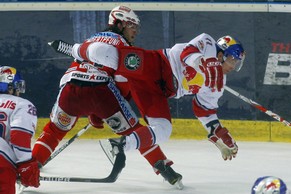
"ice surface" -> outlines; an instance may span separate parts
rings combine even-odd
[[[291,189],[291,143],[255,142],[238,142],[239,150],[237,157],[231,161],[224,161],[221,156],[219,150],[211,143],[207,141],[185,140],[171,140],[161,146],[167,156],[176,163],[172,166],[175,170],[183,175],[183,181],[185,188],[182,190],[178,190],[164,181],[161,176],[154,173],[151,167],[138,151],[131,151],[126,153],[127,157],[126,166],[115,183],[76,183],[54,182],[41,182],[40,188],[26,188],[24,193],[27,194],[100,194],[188,194],[250,194],[252,185],[258,177],[268,175],[279,176]],[[81,139],[74,142],[43,168],[41,174],[45,176],[80,177],[101,178],[105,177],[110,173],[112,166],[101,149],[97,140],[85,140]]]

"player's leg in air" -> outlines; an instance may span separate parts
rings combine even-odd
[[[129,79],[131,90],[132,99],[134,100],[143,117],[145,118],[148,123],[148,126],[140,127],[133,131],[129,130],[122,133],[117,133],[121,135],[125,135],[126,136],[119,139],[110,139],[111,144],[112,142],[113,147],[119,144],[124,144],[124,150],[126,151],[134,149],[138,149],[140,152],[152,166],[157,174],[161,174],[170,184],[174,184],[178,186],[178,188],[182,188],[181,183],[182,176],[174,171],[170,166],[174,163],[167,158],[160,148],[159,144],[164,142],[168,140],[172,132],[172,128],[170,112],[168,103],[167,98],[164,94],[164,91],[157,87],[157,85],[154,81],[150,82],[148,78],[146,82],[143,80],[134,80],[134,82],[130,82],[131,80]]]

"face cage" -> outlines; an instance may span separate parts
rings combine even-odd
[[[19,81],[15,81],[14,84],[14,89],[20,93],[25,93],[26,86],[25,81],[26,80],[17,80]]]

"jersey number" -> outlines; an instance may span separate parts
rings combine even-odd
[[[5,112],[0,112],[0,137],[1,137],[5,139],[5,136],[6,126],[4,122],[7,121],[7,116]]]
[[[28,109],[28,113],[34,116],[38,115],[37,114],[37,112],[36,107],[35,107],[32,105],[28,105],[29,111]]]

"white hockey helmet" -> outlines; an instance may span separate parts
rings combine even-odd
[[[251,194],[287,194],[291,193],[287,190],[286,184],[280,178],[272,176],[265,176],[257,179],[252,187]]]
[[[132,23],[138,26],[140,26],[140,22],[139,17],[135,14],[133,10],[128,7],[124,6],[118,6],[114,8],[110,11],[108,25],[114,25],[117,19],[118,20]]]
[[[9,66],[1,66],[0,69],[0,93],[7,93],[9,89],[13,89],[18,91],[20,93],[25,93],[25,82],[21,77],[20,73],[14,68]]]

